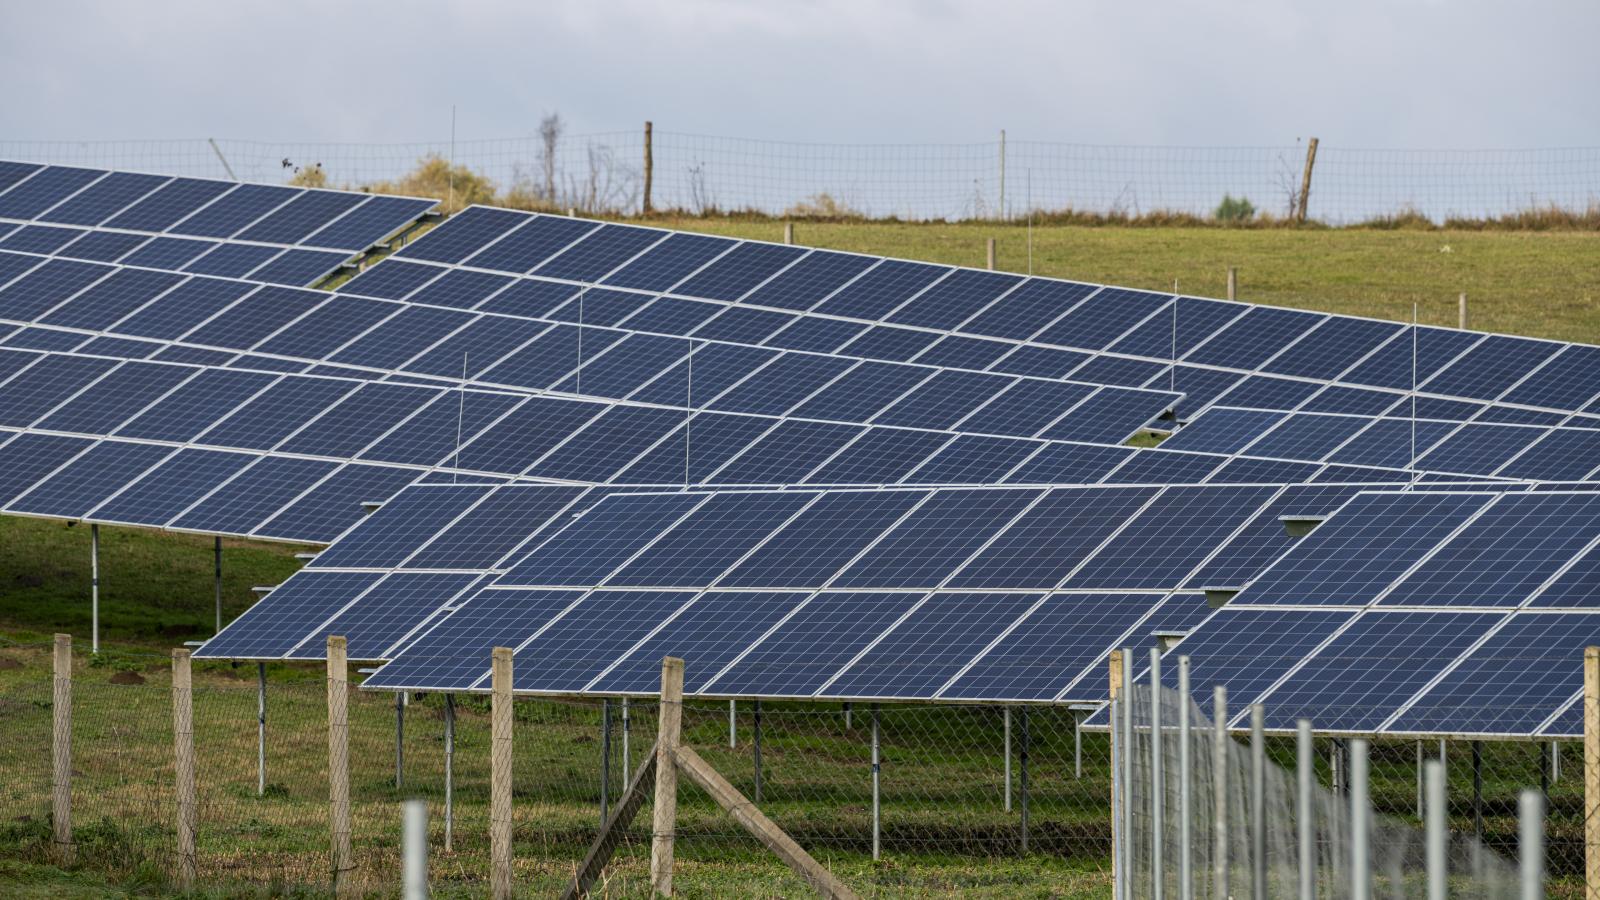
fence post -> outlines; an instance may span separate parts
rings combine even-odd
[[[761,707],[761,701],[755,700],[753,710],[753,758],[754,784],[753,801],[758,804],[762,801],[762,784],[763,780],[761,742],[761,726],[762,722]]]
[[[607,698],[602,700],[601,778],[600,801],[600,826],[604,826],[609,813],[610,761],[612,722],[611,700]]]
[[[1121,843],[1118,826],[1120,810],[1119,792],[1121,787],[1119,778],[1118,755],[1124,751],[1124,738],[1120,730],[1122,672],[1123,660],[1121,649],[1113,649],[1109,657],[1109,710],[1110,720],[1108,732],[1110,746],[1111,790],[1110,804],[1111,822],[1111,852],[1113,863],[1113,896],[1120,899],[1123,895],[1125,878],[1120,853]]]
[[[1258,703],[1250,706],[1251,734],[1251,748],[1249,803],[1252,885],[1253,900],[1265,900],[1268,896],[1266,859],[1265,784],[1265,766],[1264,707]]]
[[[996,270],[996,239],[991,237],[986,240],[986,261],[987,269],[991,271]]]
[[[881,764],[879,711],[875,703],[871,709],[871,765],[872,787],[872,857],[874,861],[880,860],[881,846],[881,786],[880,782]]]
[[[1230,301],[1235,301],[1237,298],[1237,268],[1232,266],[1227,267],[1227,279],[1226,298]]]
[[[91,638],[91,652],[98,655],[99,647],[99,536],[97,524],[91,524],[91,617],[92,621]]]
[[[453,852],[453,762],[455,738],[455,711],[453,694],[447,693],[445,697],[445,736],[444,759],[444,841],[443,848],[445,852]]]
[[[1532,790],[1523,790],[1519,797],[1519,842],[1520,900],[1544,900],[1545,849],[1543,830],[1546,801],[1540,792]]]
[[[1296,769],[1297,783],[1296,809],[1299,865],[1298,889],[1301,900],[1313,900],[1315,895],[1316,875],[1316,827],[1314,807],[1314,750],[1312,724],[1309,719],[1300,719],[1297,723]]]
[[[626,790],[626,784],[631,779],[632,771],[630,753],[630,711],[629,698],[623,697],[621,701],[621,731],[622,773],[624,777],[624,790]]]
[[[1367,900],[1371,896],[1370,847],[1372,815],[1369,798],[1369,778],[1368,745],[1365,740],[1353,739],[1350,743],[1350,824],[1351,838],[1350,861],[1350,900]]]
[[[644,125],[643,170],[642,213],[648,215],[653,212],[652,196],[653,176],[653,125],[651,121],[646,121]]]
[[[326,651],[328,719],[331,859],[335,893],[349,893],[347,872],[351,867],[350,806],[348,752],[348,693],[347,640],[341,636],[328,636]]]
[[[495,647],[492,652],[492,727],[490,843],[491,847],[491,889],[493,900],[508,900],[512,895],[511,864],[512,818],[512,778],[513,744],[512,649],[504,647]]]
[[[1458,300],[1458,327],[1463,330],[1467,329],[1468,325],[1468,296],[1466,292],[1460,292]]]
[[[999,139],[999,190],[998,217],[1003,221],[1006,217],[1006,205],[1005,201],[1006,187],[1006,131],[1001,128]]]
[[[258,797],[264,796],[266,782],[265,775],[266,696],[266,686],[265,663],[259,661],[257,665],[258,709]]]
[[[670,897],[672,893],[672,884],[678,773],[677,752],[681,728],[684,663],[680,658],[664,657],[662,667],[658,733],[656,748],[656,772],[651,860],[651,881],[653,890],[660,895]]]
[[[1179,685],[1178,732],[1179,750],[1179,790],[1178,803],[1179,835],[1178,840],[1179,862],[1179,900],[1191,900],[1193,895],[1192,884],[1192,842],[1191,797],[1192,763],[1191,759],[1190,684],[1190,663],[1188,655],[1180,655],[1178,659]]]
[[[1483,834],[1482,775],[1482,745],[1480,741],[1471,741],[1471,749],[1473,784],[1473,811],[1474,833],[1475,838],[1481,841]]]
[[[1586,897],[1590,900],[1600,899],[1600,647],[1587,647],[1584,652],[1584,776]]]
[[[1020,731],[1019,778],[1021,841],[1021,853],[1026,856],[1029,852],[1029,758],[1030,751],[1029,742],[1029,718],[1028,711],[1025,707],[1018,710]]]
[[[1227,768],[1228,764],[1227,703],[1226,687],[1219,685],[1214,687],[1213,710],[1213,758],[1212,769],[1214,789],[1213,796],[1214,843],[1213,856],[1213,897],[1224,898],[1229,897],[1228,820],[1228,801]]]
[[[405,692],[396,692],[395,697],[396,734],[395,741],[395,785],[397,789],[403,788],[403,775],[404,757],[403,742],[404,726]]]
[[[52,813],[53,835],[57,858],[63,865],[72,863],[73,851],[70,809],[71,805],[71,724],[72,674],[71,635],[54,634],[53,721],[53,752]]]
[[[1307,220],[1308,200],[1311,185],[1313,168],[1319,141],[1317,137],[1311,137],[1308,142],[1306,158],[1305,162],[1296,218],[1298,223],[1302,224]]]
[[[176,829],[177,833],[177,881],[180,889],[186,892],[192,889],[196,874],[196,853],[195,846],[197,823],[195,786],[192,702],[191,653],[188,649],[173,649],[172,654],[172,686],[175,768]]]
[[[736,727],[736,700],[730,698],[728,712],[728,741],[729,749],[735,749],[737,744]]]
[[[1003,708],[1003,749],[1004,763],[1003,768],[1004,784],[1003,810],[1009,813],[1012,809],[1012,754],[1011,750],[1012,712],[1011,707],[1007,706]]]
[[[413,799],[405,802],[403,809],[403,875],[402,900],[424,900],[428,897],[427,826],[427,801]]]
[[[222,611],[222,540],[220,535],[214,537],[214,594],[215,616],[215,633],[220,631],[222,627],[221,621]]]
[[[1163,737],[1161,666],[1161,652],[1159,648],[1151,648],[1149,652],[1151,755],[1151,854],[1152,900],[1163,900],[1165,885],[1165,785]]]
[[[784,229],[784,234],[783,243],[786,245],[793,245],[795,241],[794,238],[794,222],[785,222]]]
[[[1443,759],[1435,761],[1431,760],[1425,763],[1427,805],[1425,826],[1427,893],[1428,900],[1447,900],[1447,866],[1449,835],[1445,780],[1447,776]]]

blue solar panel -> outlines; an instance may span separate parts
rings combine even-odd
[[[678,410],[649,407],[617,406],[609,409],[587,424],[569,439],[528,469],[527,473],[535,477],[586,482],[604,482],[650,447],[684,423],[684,413]]]
[[[466,264],[474,267],[518,273],[525,273],[537,267],[551,256],[600,226],[595,222],[555,216],[536,216],[527,218],[518,227],[466,259]]]
[[[1191,684],[1226,687],[1230,710],[1241,710],[1356,614],[1348,611],[1279,611],[1223,608],[1198,627],[1172,652],[1187,655],[1191,661]],[[1198,692],[1193,699],[1205,715],[1211,712],[1212,691]],[[1163,685],[1176,687],[1176,665],[1163,668]],[[1136,678],[1145,674],[1145,666],[1136,668]]]
[[[783,355],[742,382],[723,393],[710,403],[711,408],[724,411],[776,415],[782,414],[850,368],[852,361],[835,357],[791,353]]]
[[[326,413],[283,442],[280,448],[283,452],[339,457],[352,457],[435,398],[439,393],[432,389],[385,383],[367,383],[329,408]]]
[[[1134,387],[1153,382],[1159,384],[1160,376],[1172,373],[1172,367],[1168,364],[1151,361],[1109,356],[1100,356],[1092,359],[1069,374],[1072,378],[1093,383]]]
[[[947,330],[956,328],[1023,280],[1021,276],[977,270],[963,269],[955,271],[887,316],[886,321],[905,325]]]
[[[454,311],[417,307],[407,307],[329,357],[332,362],[394,370],[473,319],[471,315]]]
[[[1421,385],[1421,389],[1431,392],[1488,400],[1495,399],[1546,359],[1560,350],[1561,345],[1553,342],[1494,335],[1489,335],[1454,362]]]
[[[443,618],[405,646],[401,655],[364,681],[366,687],[389,688],[423,687],[428,690],[466,690],[488,675],[494,646],[515,647],[580,597],[583,591],[480,590],[450,615]]]
[[[708,479],[717,484],[787,484],[799,482],[841,448],[856,438],[863,429],[859,426],[791,420],[784,420],[747,447]],[[691,433],[691,446],[697,438]]]
[[[771,427],[771,421],[752,417],[701,413],[693,415],[683,428],[678,429],[613,478],[613,482],[629,484],[698,483],[743,451],[748,444]]]
[[[1504,617],[1494,613],[1446,613],[1369,611],[1361,616],[1261,700],[1267,709],[1267,728],[1291,729],[1300,718],[1310,719],[1318,730],[1371,732]]]
[[[1305,412],[1328,412],[1367,416],[1381,415],[1393,409],[1395,415],[1411,417],[1411,399],[1391,392],[1337,385],[1328,385],[1305,401],[1298,409]]]
[[[331,247],[354,251],[366,250],[415,221],[435,205],[435,201],[397,197],[369,197],[365,202],[304,239],[304,243],[315,246]]]
[[[252,531],[255,536],[322,542],[330,542],[364,516],[363,502],[384,502],[417,478],[418,471],[410,469],[352,463],[344,466]]]
[[[1020,340],[1028,338],[1065,313],[1098,288],[1092,285],[1041,279],[1029,279],[963,325],[963,332]]]
[[[498,317],[480,317],[439,342],[426,352],[403,364],[406,371],[420,374],[459,378],[464,370],[474,379],[508,353],[548,328],[545,324]]]
[[[1508,425],[1482,425],[1469,423],[1443,439],[1417,461],[1417,468],[1437,471],[1483,475],[1491,474],[1546,433],[1546,429]]]
[[[735,345],[698,343],[694,348],[692,358],[676,365],[636,393],[632,399],[646,402],[682,406],[687,396],[692,407],[699,408],[779,355],[776,351]]]
[[[478,308],[489,296],[515,282],[506,276],[461,269],[452,270],[420,287],[406,298],[408,302],[463,308]]]
[[[661,658],[668,655],[685,660],[685,693],[692,695],[776,622],[809,595],[802,593],[770,592],[713,592],[700,595],[677,616],[623,657],[589,688],[594,693],[656,693],[659,689]]]
[[[308,190],[261,219],[237,235],[237,239],[281,243],[297,243],[362,202],[361,194],[321,190]]]
[[[372,660],[385,659],[390,648],[477,581],[476,575],[437,573],[400,572],[389,574],[315,630],[285,656],[292,659],[324,659],[326,655],[326,638],[331,635],[347,636],[347,657],[352,660]]]
[[[117,365],[117,361],[97,358],[47,355],[7,380],[0,391],[0,425],[28,426],[81,389],[102,376]]]
[[[405,261],[391,256],[383,259],[340,287],[341,292],[386,299],[400,299],[414,292],[417,288],[449,271],[438,267]]]
[[[1293,485],[1264,507],[1217,552],[1186,584],[1190,587],[1241,586],[1257,575],[1261,570],[1284,554],[1297,540],[1288,535],[1280,518],[1284,516],[1324,516],[1339,508],[1361,489],[1345,486],[1307,486]]]
[[[579,324],[607,326],[615,325],[635,312],[649,299],[649,295],[635,292],[604,289],[588,289],[579,291],[571,300],[547,315],[552,320]]]
[[[1171,394],[1116,388],[1104,388],[1091,396],[1055,422],[1039,436],[1047,438],[1114,444],[1123,442],[1173,406],[1175,398]]]
[[[521,472],[559,443],[607,408],[599,404],[535,397],[522,404],[462,447],[453,457],[459,468],[498,472]]]
[[[720,304],[667,296],[659,296],[649,301],[626,320],[627,327],[635,330],[666,335],[686,335],[692,332],[701,324],[724,309]],[[796,324],[808,321],[800,318]],[[826,320],[810,320],[817,322]]]
[[[1584,648],[1600,641],[1600,613],[1519,613],[1428,690],[1383,730],[1387,733],[1528,734],[1583,687],[1582,658]]]
[[[490,491],[490,487],[477,485],[434,486],[403,491],[378,509],[311,562],[310,567],[389,568],[398,566]]]
[[[665,291],[734,246],[736,242],[724,238],[685,233],[674,233],[603,279],[602,283],[612,286],[657,291]]]
[[[915,358],[940,339],[939,333],[879,324],[870,328],[841,349],[840,353],[870,359],[904,362]]]
[[[120,365],[114,373],[91,386],[58,408],[38,423],[40,428],[89,434],[109,434],[136,412],[144,408],[199,371],[191,367],[160,363],[131,361]]]
[[[689,350],[687,342],[679,339],[646,334],[630,334],[601,354],[586,361],[579,371],[556,386],[556,390],[587,393],[595,396],[624,398],[685,358]]]
[[[166,176],[121,172],[112,172],[71,197],[38,216],[41,221],[46,221],[88,226],[99,224],[146,195],[170,179]]]
[[[169,228],[172,233],[219,238],[230,237],[303,192],[292,188],[255,184],[241,184],[198,211]]]
[[[1167,295],[1115,288],[1105,288],[1084,300],[1032,338],[1041,342],[1094,350],[1102,349],[1168,305],[1173,299]]]
[[[59,255],[69,258],[103,262],[111,262],[119,259],[151,239],[148,235],[131,234],[119,232],[88,232],[59,251]]]
[[[8,161],[0,161],[0,191],[4,191],[43,168],[37,164]]]
[[[908,519],[892,529],[833,582],[837,587],[913,588],[938,586],[1039,496],[1036,490],[954,490],[935,494]]]
[[[1493,499],[1492,495],[1439,493],[1372,493],[1355,497],[1334,516],[1296,544],[1292,550],[1259,577],[1239,598],[1240,602],[1309,604],[1326,603],[1363,604],[1371,601],[1428,550],[1434,547]]]
[[[820,691],[821,696],[930,699],[988,645],[1041,599],[1039,594],[934,593]]]
[[[810,253],[753,291],[744,301],[752,304],[798,310],[808,310],[877,262],[871,257],[817,250]]]
[[[940,266],[896,260],[882,260],[813,308],[816,312],[877,321],[951,270]]]
[[[497,238],[509,232],[527,220],[527,214],[507,210],[473,206],[452,216],[422,237],[396,252],[395,258],[422,260],[455,264],[463,261]]]
[[[6,504],[6,511],[14,513],[28,513],[74,519],[82,516],[173,452],[173,448],[165,446],[105,441],[79,456],[26,493]]]
[[[238,408],[229,416],[226,409],[218,412],[228,417],[203,433],[198,439],[202,443],[220,446],[270,450],[289,435],[362,384],[357,382],[298,376],[286,376]]]
[[[440,394],[403,424],[359,453],[358,458],[417,465],[456,465],[455,452],[460,443],[471,439],[523,400],[519,396],[475,391],[456,391]]]
[[[1163,448],[1150,450],[1133,456],[1103,479],[1104,483],[1141,484],[1174,484],[1197,483],[1204,481],[1227,460],[1226,456],[1170,451]]]
[[[919,364],[979,370],[985,369],[1013,349],[1015,345],[1005,342],[955,335],[949,335],[930,347],[915,359]]]
[[[1370,420],[1361,417],[1305,414],[1296,414],[1287,418],[1282,425],[1247,446],[1249,455],[1275,458],[1313,460],[1322,459],[1350,438],[1371,424]],[[1206,415],[1214,415],[1218,410]]]
[[[674,293],[689,296],[731,301],[738,299],[803,255],[805,251],[796,247],[756,243],[742,243],[686,281],[674,288]]]
[[[185,342],[218,347],[244,349],[252,347],[285,325],[329,299],[326,293],[273,286],[267,286],[241,299],[237,303],[184,336]]]
[[[586,327],[556,325],[519,349],[504,357],[500,362],[477,377],[484,381],[499,384],[537,389],[553,387],[584,361],[599,353],[624,336],[622,332]]]
[[[247,533],[262,521],[318,482],[337,466],[330,462],[289,457],[267,457],[249,467],[173,522],[170,527],[212,533]]]
[[[100,521],[155,526],[163,525],[258,458],[249,454],[188,448],[180,450],[105,503],[87,513],[87,517]]]
[[[1381,599],[1384,605],[1516,606],[1600,535],[1600,494],[1541,494],[1502,495],[1495,503],[1453,537]]]
[[[1078,589],[1132,589],[1172,587],[1210,555],[1225,538],[1255,515],[1256,510],[1276,492],[1276,488],[1219,486],[1211,487],[1169,487],[1113,537],[1063,584]]]
[[[191,278],[162,295],[160,303],[147,306],[117,323],[116,330],[120,334],[169,340],[176,339],[235,302],[256,286],[245,283],[211,278]]]
[[[1028,484],[1090,484],[1098,481],[1137,452],[1129,448],[1062,443],[1047,445],[1006,477],[1005,483]]]
[[[271,659],[281,657],[310,632],[383,577],[376,573],[319,572],[306,571],[297,573],[232,622],[196,652],[196,658]]]
[[[107,174],[100,170],[60,166],[49,166],[0,194],[0,217],[19,219],[31,219]]]
[[[349,255],[343,252],[291,249],[248,273],[247,277],[252,280],[291,286],[312,286],[328,277],[347,262]]]
[[[1177,412],[1180,419],[1186,419],[1242,382],[1252,380],[1232,372],[1192,366],[1178,365],[1150,381],[1147,387],[1181,393],[1183,397],[1177,402]]]
[[[1156,488],[1116,488],[1101,490],[1054,490],[1003,530],[998,537],[948,581],[949,588],[1022,588],[1049,589],[1058,586],[1089,554],[1155,495]]]
[[[187,272],[224,277],[242,277],[283,252],[282,247],[247,244],[221,243],[183,268]]]
[[[1162,595],[1112,594],[1053,594],[939,695],[939,699],[956,700],[965,699],[1035,701],[1050,701],[1102,657],[1115,642],[1158,603]],[[1099,678],[1084,693],[1093,697],[1105,692]]]
[[[33,320],[111,272],[108,266],[70,260],[50,260],[10,283],[0,290],[0,316],[21,320]]]
[[[668,235],[665,231],[606,223],[534,270],[537,275],[593,283]]]
[[[950,441],[951,435],[936,432],[883,428],[876,428],[862,434],[852,443],[805,478],[805,482],[817,484],[886,484],[898,482]]]
[[[1327,457],[1328,461],[1347,464],[1407,468],[1434,444],[1457,427],[1454,423],[1382,419],[1376,421]]]
[[[924,597],[919,593],[857,593],[828,591],[817,594],[710,683],[702,686],[702,692],[716,695],[810,697],[864,647]]]
[[[792,414],[800,417],[865,422],[920,383],[937,374],[931,369],[884,362],[866,361],[842,375],[794,409]]]
[[[592,593],[517,651],[514,664],[514,686],[519,691],[575,693],[612,664],[621,655],[695,596],[692,592],[626,591],[600,591]]]
[[[918,386],[875,418],[873,423],[914,427],[944,429],[952,426],[983,406],[1014,383],[1012,377],[945,369]]]
[[[1557,481],[1583,478],[1596,468],[1596,460],[1600,460],[1600,431],[1584,429],[1561,429],[1552,431],[1505,465],[1495,474],[1506,477],[1539,479]]]
[[[1169,304],[1162,315],[1152,317],[1109,347],[1110,352],[1130,354],[1161,359],[1180,358],[1224,326],[1250,309],[1240,304],[1186,297],[1178,297],[1175,304]]]
[[[51,254],[88,233],[80,229],[51,226],[29,225],[16,230],[0,242],[0,249],[21,253]]]
[[[32,488],[39,480],[89,447],[94,442],[90,439],[38,434],[21,434],[0,445],[0,505]]]
[[[121,264],[128,265],[177,270],[214,247],[214,242],[202,240],[166,237],[156,237],[121,260]]]
[[[1261,369],[1266,372],[1327,380],[1334,378],[1358,362],[1370,352],[1403,331],[1403,327],[1393,323],[1342,316],[1329,316],[1289,351],[1268,362]]]
[[[234,186],[228,182],[188,178],[178,178],[168,182],[104,223],[104,227],[151,231],[162,231],[227,191]]]
[[[833,575],[928,495],[921,491],[850,491],[826,493],[791,521],[781,526],[742,562],[732,568],[718,584],[733,587],[823,587]]]
[[[533,550],[498,582],[507,585],[596,585],[658,537],[660,532],[708,498],[703,494],[645,494],[610,496]]]
[[[85,290],[72,299],[60,305],[38,321],[44,324],[91,330],[103,330],[183,280],[181,276],[170,273],[125,268],[116,272]]]
[[[906,476],[904,482],[927,484],[996,484],[1041,447],[1039,442],[969,434],[958,436]]]
[[[275,380],[277,376],[260,373],[211,369],[202,372],[113,431],[118,436],[187,442],[209,427],[218,418],[225,415]]]
[[[796,319],[795,315],[741,306],[730,306],[692,332],[695,338],[751,344],[762,343]]]
[[[500,488],[486,497],[457,521],[434,532],[438,535],[406,562],[409,567],[481,569],[494,566],[542,528],[562,524],[556,517],[571,506],[584,492],[585,488],[558,486],[515,486]]]
[[[1483,338],[1481,334],[1436,328],[1422,327],[1406,329],[1344,375],[1342,380],[1352,383],[1402,389],[1413,388],[1413,375],[1419,385]]]
[[[1322,387],[1314,382],[1292,380],[1268,376],[1250,376],[1239,381],[1232,389],[1218,395],[1214,402],[1221,406],[1278,410],[1294,409]]]
[[[1232,454],[1241,450],[1286,417],[1283,413],[1270,411],[1218,408],[1209,411],[1194,422],[1186,426],[1162,443],[1163,449]]]
[[[82,333],[43,328],[25,327],[16,331],[4,340],[3,345],[12,348],[54,351],[70,351],[85,343],[86,337]]]
[[[1600,349],[1592,346],[1568,345],[1525,380],[1507,393],[1503,398],[1504,402],[1529,404],[1562,409],[1577,409],[1600,393]]]
[[[773,347],[814,352],[830,352],[835,351],[865,330],[869,326],[849,321],[801,316],[796,318],[769,338],[765,343]],[[627,325],[655,331],[662,326],[654,324],[654,318],[641,314],[629,320]]]

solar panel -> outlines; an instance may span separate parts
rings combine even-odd
[[[446,690],[468,690],[488,673],[493,647],[517,645],[583,595],[583,591],[532,591],[491,589],[478,591],[407,644],[400,655],[362,683],[367,688]]]
[[[474,574],[398,572],[387,575],[334,614],[284,655],[292,659],[324,659],[326,655],[326,638],[331,635],[346,636],[348,658],[356,660],[387,659],[390,648],[480,579]],[[272,602],[272,594],[264,602]]]
[[[681,609],[680,613],[620,657],[588,687],[588,691],[609,694],[651,694],[659,692],[660,659],[667,654],[684,660],[684,690],[690,694],[698,693],[708,680],[724,668],[763,633],[810,595],[803,592],[705,592]]]
[[[1175,585],[1213,552],[1220,538],[1230,534],[1252,518],[1258,508],[1276,493],[1277,488],[1219,486],[1215,487],[1169,487],[1139,512],[1063,584],[1070,588],[1103,590],[1155,588]]]
[[[889,531],[832,583],[839,588],[936,588],[1040,496],[1038,492],[1022,490],[973,490],[940,491],[918,508],[917,514]]]
[[[5,504],[5,512],[68,518],[79,518],[175,451],[171,447],[139,444],[103,443],[88,450],[20,496]]]
[[[320,572],[308,570],[296,573],[265,598],[240,615],[196,651],[195,658],[238,659],[276,659],[285,654],[321,623],[337,613],[383,577],[380,573]]]
[[[508,585],[551,586],[597,584],[649,544],[666,527],[708,499],[706,494],[612,495],[540,546],[538,551],[514,566],[498,583]]]
[[[949,587],[1018,588],[1049,589],[1056,587],[1096,548],[1138,513],[1158,493],[1156,488],[1115,488],[1100,490],[1054,490],[1010,524],[948,581]]]

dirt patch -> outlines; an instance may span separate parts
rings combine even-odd
[[[138,673],[133,671],[118,671],[111,676],[109,680],[110,684],[125,685],[141,685],[146,683],[146,679]]]

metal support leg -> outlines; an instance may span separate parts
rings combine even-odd
[[[1314,805],[1314,787],[1315,783],[1312,723],[1305,718],[1297,722],[1297,761],[1296,772],[1297,782],[1296,819],[1298,843],[1298,895],[1301,900],[1314,900],[1316,887],[1316,827]]]
[[[1027,708],[1019,709],[1020,723],[1019,787],[1020,795],[1021,827],[1021,851],[1025,856],[1029,851],[1029,755],[1030,751],[1029,740],[1029,717]]]
[[[762,785],[763,779],[761,749],[761,704],[758,699],[754,702],[753,717],[753,752],[754,774],[754,802],[759,805],[762,801]]]
[[[878,707],[874,705],[871,712],[871,760],[872,814],[872,857],[874,861],[879,860],[881,851],[881,787],[880,783],[881,771],[880,728]]]
[[[612,730],[611,723],[612,718],[611,703],[610,699],[605,699],[602,704],[601,779],[600,802],[600,823],[603,827],[608,815],[610,778],[611,734]]]
[[[214,539],[214,592],[215,614],[215,627],[214,634],[222,629],[222,537],[217,535]]]
[[[1351,824],[1350,881],[1350,900],[1368,900],[1371,896],[1371,866],[1370,862],[1371,812],[1369,793],[1368,745],[1365,740],[1355,739],[1350,742],[1350,820]]]
[[[1009,813],[1012,809],[1012,763],[1011,740],[1012,713],[1010,707],[1003,707],[1003,739],[1004,801],[1003,805],[1004,811]]]
[[[1074,729],[1074,752],[1075,778],[1082,779],[1082,718],[1077,711],[1073,711]]]
[[[1474,740],[1471,744],[1473,783],[1473,812],[1474,836],[1481,842],[1483,834],[1482,785],[1482,743]]]
[[[266,685],[265,666],[264,662],[258,662],[257,666],[258,694],[258,796],[264,796],[266,782],[265,773],[266,698]]]
[[[1253,900],[1267,900],[1268,893],[1266,858],[1265,783],[1264,709],[1261,704],[1253,704],[1250,708],[1251,726],[1249,815],[1250,819],[1252,894]]]
[[[1165,786],[1161,684],[1161,655],[1159,649],[1151,648],[1149,658],[1149,673],[1151,748],[1150,787],[1151,795],[1151,897],[1155,900],[1163,900],[1165,888]]]
[[[395,697],[396,731],[395,750],[395,785],[397,789],[403,787],[403,773],[404,753],[403,748],[405,692],[396,692]]]
[[[1178,816],[1179,822],[1179,888],[1180,900],[1192,900],[1193,894],[1192,877],[1192,840],[1191,789],[1192,779],[1190,701],[1190,665],[1188,656],[1180,656],[1178,660],[1179,670],[1179,708],[1178,712],[1179,770]]]
[[[98,562],[99,550],[98,524],[91,524],[91,586],[92,652],[97,654],[99,649],[99,568]]]
[[[1228,749],[1229,739],[1226,726],[1228,720],[1226,687],[1214,686],[1213,710],[1212,763],[1213,787],[1213,897],[1224,900],[1230,896],[1229,877],[1230,872],[1228,826]]]
[[[736,700],[730,699],[728,710],[728,745],[730,749],[735,749],[737,744],[736,731]]]
[[[622,749],[622,772],[625,784],[631,781],[633,770],[631,766],[630,743],[631,732],[629,699],[625,697],[621,699]]]
[[[844,702],[842,705],[845,728],[848,730],[852,728],[852,716],[853,710],[851,702]]]
[[[455,738],[455,711],[453,694],[445,694],[444,799],[444,848],[446,852],[453,852],[453,761]]]

